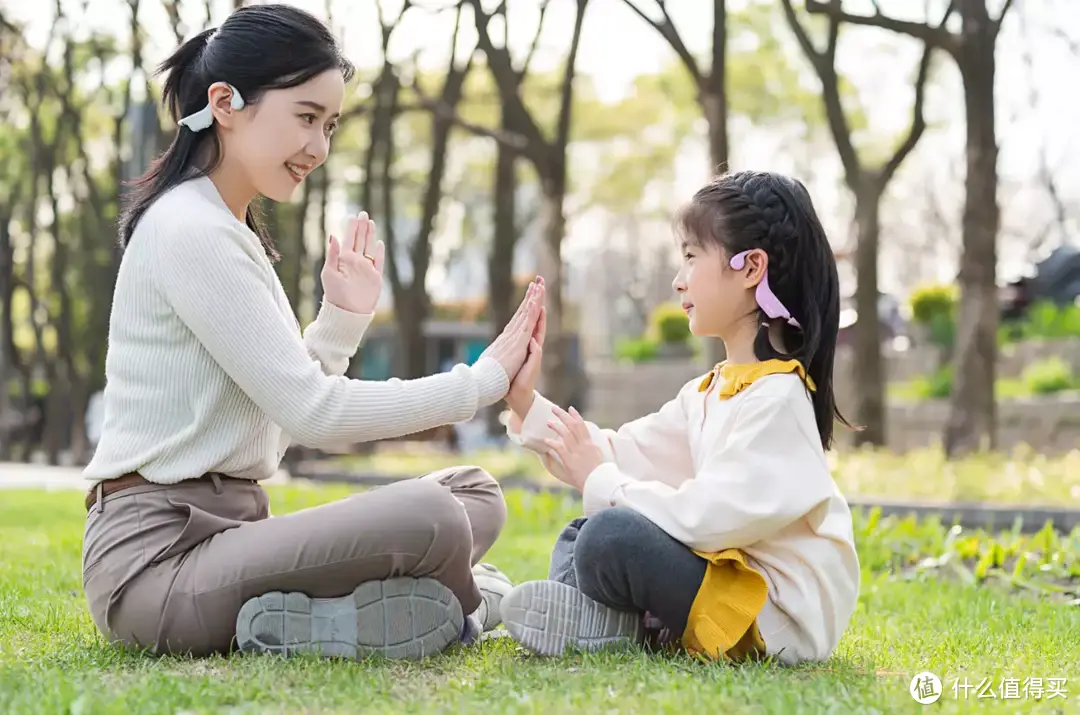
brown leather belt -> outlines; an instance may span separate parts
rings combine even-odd
[[[132,472],[113,479],[104,480],[90,489],[85,498],[85,505],[88,512],[95,505],[98,496],[99,486],[103,497],[134,487],[155,484],[147,480],[139,474]],[[181,485],[193,481],[211,481],[214,475],[207,473],[197,478],[183,481]],[[233,480],[238,478],[217,474],[218,478],[224,480]],[[242,479],[238,481],[252,481],[250,480]]]

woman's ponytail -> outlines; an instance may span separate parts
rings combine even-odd
[[[195,164],[201,146],[207,141],[214,144],[212,162],[215,164],[220,153],[215,132],[210,131],[198,132],[180,130],[164,153],[152,162],[145,174],[129,183],[129,191],[124,200],[119,222],[119,239],[122,248],[126,248],[139,220],[153,202],[167,191],[194,176],[208,171],[209,167],[200,169]],[[192,37],[158,66],[157,74],[167,73],[163,89],[162,103],[167,107],[174,122],[178,121],[188,108],[183,105],[182,97],[205,97],[205,92],[200,94],[191,89],[201,81],[199,69],[207,46],[217,28],[210,28]]]
[[[326,71],[339,71],[347,83],[355,72],[329,28],[309,13],[288,4],[245,5],[230,14],[219,28],[206,30],[188,40],[158,67],[158,74],[166,73],[161,99],[175,122],[206,107],[209,86],[216,82],[227,82],[240,91],[246,103],[255,104],[265,92],[299,86]],[[181,126],[168,149],[153,162],[145,174],[130,184],[119,222],[120,246],[127,247],[136,225],[154,201],[184,181],[212,173],[223,157],[217,131],[212,128],[196,131]],[[268,231],[250,205],[245,216],[248,227],[258,236],[267,255],[273,261],[279,258]]]
[[[174,123],[185,115],[184,109],[181,105],[182,90],[187,88],[188,83],[192,82],[197,72],[196,66],[202,59],[205,50],[217,28],[209,28],[191,38],[160,64],[157,73],[168,73],[163,88],[162,102],[168,108]]]

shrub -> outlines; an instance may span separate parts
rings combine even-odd
[[[955,341],[958,295],[955,285],[929,285],[913,290],[910,300],[913,321],[925,327],[928,339],[945,353],[942,357],[946,360],[953,347]]]
[[[956,322],[952,317],[942,314],[938,314],[933,317],[928,326],[928,336],[931,343],[939,348],[946,353],[946,355],[950,354],[954,345],[956,332]]]
[[[932,326],[935,321],[943,317],[955,322],[956,311],[958,302],[958,293],[955,285],[929,285],[914,289],[909,299],[913,321],[926,326]]]
[[[1033,363],[1024,369],[1021,378],[1026,387],[1034,394],[1051,394],[1072,389],[1076,383],[1069,364],[1059,357],[1055,356]]]
[[[1025,338],[1039,338],[1048,339],[1074,337],[1080,337],[1080,306],[1076,305],[1059,306],[1049,302],[1040,302],[1033,305],[1029,310],[1022,323],[1022,333]]]
[[[655,308],[650,317],[650,323],[654,339],[667,344],[684,344],[690,339],[689,318],[680,305],[668,302],[661,304]]]
[[[644,338],[638,339],[629,339],[623,340],[616,344],[615,350],[615,354],[618,359],[635,363],[647,362],[656,358],[658,351],[658,342]]]
[[[946,365],[928,376],[920,377],[913,381],[912,392],[915,397],[921,399],[944,399],[950,395],[953,379],[953,371],[951,365]]]

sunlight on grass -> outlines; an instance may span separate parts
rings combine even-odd
[[[273,713],[422,712],[532,713],[843,712],[919,711],[907,690],[912,675],[926,668],[941,675],[947,690],[936,706],[940,712],[969,712],[987,702],[952,695],[953,679],[1067,678],[1072,690],[1080,690],[1080,610],[1067,604],[1076,591],[1080,535],[957,533],[936,522],[858,514],[856,533],[863,570],[863,589],[857,612],[835,656],[827,662],[791,669],[767,663],[741,666],[703,665],[683,656],[655,657],[638,652],[545,659],[529,656],[504,639],[446,653],[421,663],[343,662],[244,656],[202,659],[145,657],[108,646],[97,634],[84,606],[79,571],[83,511],[78,493],[3,492],[0,503],[0,713],[75,713]],[[580,512],[577,502],[563,495],[512,491],[507,494],[510,517],[504,534],[488,557],[517,581],[546,575],[550,546],[562,525]],[[349,494],[349,488],[292,485],[270,489],[275,514],[311,506]],[[1066,700],[998,699],[993,711],[1052,712],[1073,704],[1077,691]]]
[[[901,454],[880,450],[835,450],[828,455],[835,479],[843,492],[851,498],[870,497],[935,501],[990,502],[1063,506],[1080,504],[1080,450],[1057,456],[1048,456],[1020,447],[1009,454],[985,454],[949,461],[940,449],[923,449]],[[337,459],[337,471],[356,474],[415,476],[454,464],[476,464],[500,479],[526,479],[545,486],[556,487],[562,486],[545,471],[536,456],[518,449],[478,451],[460,455],[437,451],[427,446],[408,448],[397,446],[370,456],[350,456]]]

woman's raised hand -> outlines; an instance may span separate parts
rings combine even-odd
[[[385,247],[382,241],[375,238],[375,225],[366,212],[362,212],[357,216],[349,219],[344,242],[331,235],[321,277],[325,300],[337,307],[350,312],[362,314],[374,313],[382,290]]]
[[[545,287],[542,277],[538,278],[529,284],[526,294],[514,315],[497,338],[491,343],[481,356],[495,359],[502,367],[512,382],[526,360],[531,340],[544,303]]]

